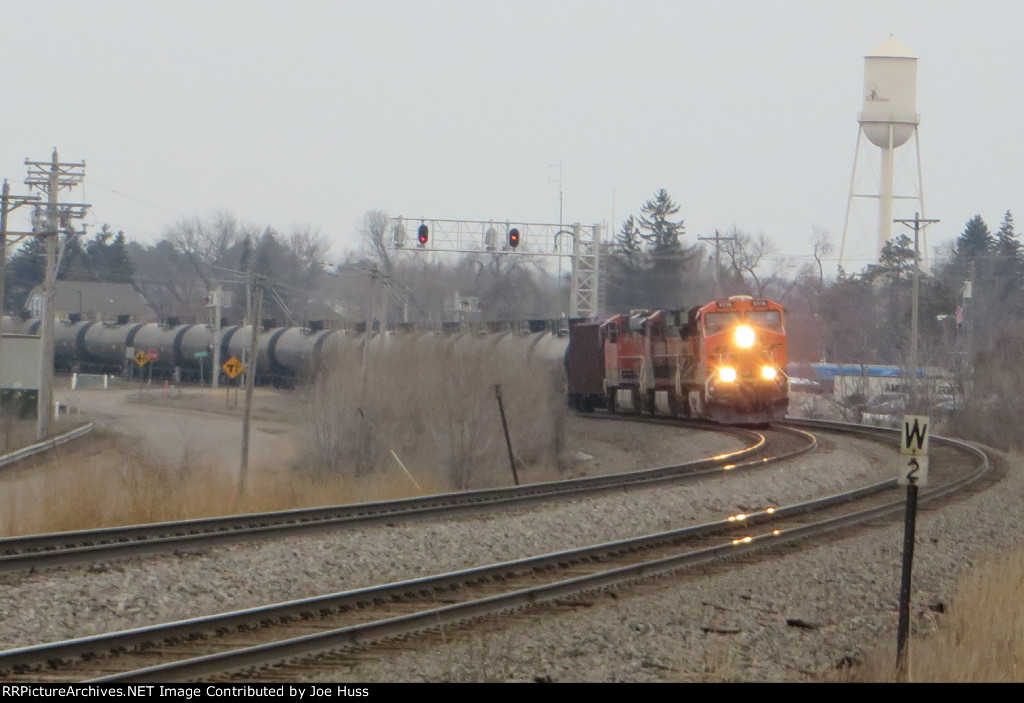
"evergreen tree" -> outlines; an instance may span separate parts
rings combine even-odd
[[[971,261],[976,261],[989,255],[994,247],[994,239],[979,213],[967,222],[964,232],[957,238],[955,250],[955,257],[962,262]]]
[[[683,221],[672,219],[681,210],[664,188],[660,189],[653,198],[644,203],[639,220],[631,216],[624,221],[621,232],[616,235],[607,265],[607,309],[619,311],[637,308],[678,308],[687,305],[684,295],[688,290],[684,273],[693,268],[699,256],[696,248],[683,249],[680,238],[685,232]]]
[[[651,300],[650,307],[678,308],[686,305],[684,275],[687,268],[691,268],[698,257],[696,248],[684,249],[680,237],[686,232],[683,221],[670,219],[679,212],[680,208],[664,189],[660,189],[653,198],[644,204],[639,222],[640,234],[647,244],[647,252],[651,261],[648,278]]]
[[[118,283],[132,283],[134,276],[134,267],[128,252],[126,238],[123,231],[119,231],[107,248],[106,255],[108,281]]]
[[[994,273],[997,280],[1000,298],[1005,299],[1014,293],[1020,292],[1024,284],[1024,252],[1014,228],[1012,213],[1008,210],[1005,214],[1001,226],[995,236],[994,249],[996,260]]]
[[[99,280],[92,269],[86,253],[77,235],[70,233],[61,237],[60,246],[63,250],[58,252],[59,264],[57,271],[57,278],[61,280],[71,280],[88,281]]]
[[[5,280],[5,304],[9,311],[16,312],[23,310],[29,294],[34,287],[43,283],[46,265],[46,243],[42,237],[26,237],[9,260]]]
[[[631,215],[623,223],[621,231],[614,238],[614,246],[613,253],[621,256],[631,261],[635,265],[639,265],[642,254],[642,249],[643,239],[634,217]]]
[[[641,217],[639,221],[640,235],[648,244],[648,250],[655,259],[665,256],[673,256],[683,252],[680,238],[685,232],[683,220],[677,222],[670,219],[673,215],[679,214],[680,206],[674,202],[665,189],[660,189],[653,199],[649,200],[643,205]]]
[[[634,217],[631,215],[623,222],[621,231],[615,235],[610,257],[607,264],[606,303],[610,309],[621,310],[642,307],[647,304],[643,281],[646,276],[649,263],[643,249],[643,239]]]
[[[104,224],[99,231],[85,244],[84,251],[88,263],[88,267],[91,274],[89,278],[79,280],[92,280],[105,281],[109,280],[109,271],[110,267],[108,255],[108,241],[112,236],[112,231],[109,225]]]
[[[914,264],[914,246],[913,241],[907,234],[900,234],[885,243],[879,257],[879,263],[867,266],[863,275],[864,279],[873,283],[882,281],[893,284],[912,279]]]

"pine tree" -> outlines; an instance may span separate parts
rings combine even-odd
[[[118,231],[112,242],[108,244],[106,253],[108,266],[107,273],[109,281],[117,283],[131,283],[134,278],[134,266],[128,253],[126,237],[122,231]]]
[[[641,307],[647,304],[643,290],[643,283],[649,263],[643,249],[643,239],[634,217],[631,215],[623,222],[621,231],[615,235],[608,265],[607,303],[610,308],[620,310]]]
[[[671,254],[681,253],[682,249],[680,238],[685,232],[683,220],[677,222],[670,219],[673,215],[679,214],[680,206],[674,202],[665,189],[660,189],[653,199],[649,200],[644,204],[639,222],[641,232],[640,236],[647,242],[650,253],[655,257]]]
[[[1024,251],[1015,231],[1012,213],[1008,210],[1005,214],[1000,228],[995,236],[994,249],[995,261],[993,267],[993,274],[995,279],[997,300],[1007,301],[1013,294],[1018,293],[1024,288]]]
[[[967,222],[964,232],[956,239],[955,257],[962,261],[976,261],[989,255],[993,250],[995,241],[979,213]]]
[[[867,266],[863,275],[864,279],[871,282],[877,282],[883,279],[890,283],[897,283],[903,280],[908,280],[913,276],[914,258],[914,244],[909,236],[901,233],[885,243],[879,257],[879,263]]]
[[[23,310],[29,294],[34,287],[43,283],[46,267],[46,243],[42,237],[29,237],[21,243],[8,262],[8,268],[5,279],[5,304],[9,310],[16,312]]]
[[[631,214],[623,223],[621,231],[614,238],[614,253],[625,257],[633,261],[638,261],[642,252],[642,236],[634,218]]]

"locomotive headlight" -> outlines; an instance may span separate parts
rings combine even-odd
[[[755,342],[755,334],[753,328],[747,325],[740,325],[735,328],[734,335],[734,341],[737,347],[744,348],[744,349],[751,348]]]
[[[765,380],[774,380],[777,376],[777,370],[772,366],[766,366],[761,367],[761,377]]]
[[[726,383],[731,383],[737,380],[737,372],[735,368],[727,366],[719,367],[718,376],[720,380]]]

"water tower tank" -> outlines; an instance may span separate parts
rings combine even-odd
[[[920,120],[916,108],[917,57],[901,42],[894,37],[890,37],[865,57],[863,111],[860,120],[864,133],[874,145],[883,148],[902,146],[912,135]]]

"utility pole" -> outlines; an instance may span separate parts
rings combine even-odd
[[[263,295],[265,279],[263,275],[255,274],[253,278],[251,288],[256,296],[254,317],[251,321],[251,333],[249,361],[246,367],[246,387],[245,404],[243,418],[241,459],[239,477],[236,495],[240,498],[244,492],[248,465],[250,430],[250,422],[255,375],[257,370],[259,329],[262,312]]]
[[[722,241],[736,241],[736,236],[722,237],[719,232],[716,228],[714,237],[696,237],[700,241],[715,241],[715,271],[716,299],[720,299],[724,296],[721,288],[720,273],[721,269],[720,262],[720,246]]]
[[[213,326],[212,387],[213,390],[217,390],[219,386],[219,382],[221,350],[221,320],[223,303],[222,302],[222,288],[219,284],[213,294],[214,297],[212,301],[214,311]]]
[[[8,233],[8,214],[16,208],[29,202],[38,201],[38,196],[11,196],[8,180],[4,178],[0,200],[0,317],[2,317],[4,308],[5,275],[6,259],[6,248],[9,235],[17,235],[14,241],[18,241],[25,236],[31,236],[31,233]]]
[[[47,195],[46,205],[37,207],[37,214],[45,213],[46,223],[43,232],[36,232],[35,236],[44,238],[46,245],[46,270],[44,282],[44,302],[42,310],[41,339],[42,355],[40,384],[37,404],[37,439],[44,439],[49,433],[54,410],[52,388],[54,357],[54,305],[56,286],[58,241],[61,225],[69,226],[71,219],[81,219],[90,205],[59,203],[59,191],[63,188],[74,188],[84,179],[85,162],[61,163],[55,147],[50,162],[35,162],[25,159],[29,174],[24,182],[31,188],[36,188]]]
[[[912,284],[912,306],[910,352],[910,407],[916,410],[918,401],[918,323],[920,263],[919,252],[919,232],[926,225],[940,221],[936,219],[922,219],[916,211],[913,219],[893,219],[894,222],[901,223],[912,227],[914,231],[914,264]]]
[[[368,470],[369,450],[367,438],[366,417],[364,409],[366,394],[368,351],[373,332],[374,314],[376,303],[376,284],[381,273],[375,263],[374,267],[370,273],[370,281],[367,305],[367,318],[364,332],[361,365],[360,388],[358,401],[359,425],[359,433],[357,445],[356,470],[357,475],[362,475]],[[380,327],[381,338],[383,342],[383,321]]]

